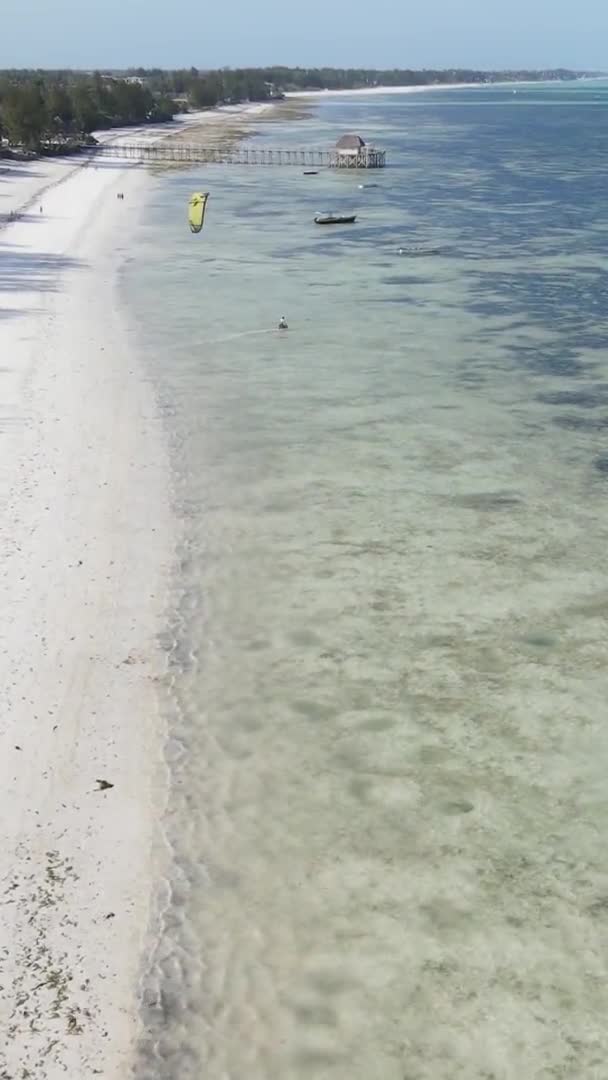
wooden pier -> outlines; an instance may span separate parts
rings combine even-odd
[[[176,143],[106,143],[96,147],[91,152],[92,156],[97,156],[163,163],[222,164],[245,166],[297,166],[326,168],[367,169],[385,168],[386,156],[385,151],[365,146],[356,154],[344,155],[337,149],[328,150],[299,148],[295,149],[276,149],[243,145],[228,149]]]

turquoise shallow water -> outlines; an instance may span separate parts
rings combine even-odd
[[[608,394],[605,156],[608,145],[608,88],[592,84],[328,100],[299,125],[263,127],[260,137],[277,145],[322,145],[353,129],[387,147],[391,165],[384,173],[302,176],[299,170],[215,168],[159,179],[123,278],[163,409],[173,457],[174,507],[184,529],[168,625],[167,754],[173,780],[165,828],[172,853],[171,900],[146,988],[141,1080],[241,1080],[603,1077],[606,1057],[607,764],[606,693]],[[186,197],[200,187],[211,191],[205,232],[194,239],[185,228]],[[355,209],[359,220],[350,230],[323,230],[311,224],[315,210]],[[438,254],[413,258],[396,253],[411,243],[432,246]],[[283,312],[291,327],[285,335],[273,329]]]

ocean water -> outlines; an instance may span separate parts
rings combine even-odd
[[[164,824],[169,853],[160,938],[145,983],[139,1080],[492,1080],[607,1077],[608,1062],[608,743],[606,662],[608,599],[608,204],[605,175],[608,146],[608,84],[592,83],[326,100],[299,124],[262,127],[259,138],[275,145],[325,145],[350,129],[387,148],[391,166],[381,173],[304,175],[297,169],[211,167],[158,178],[124,272],[124,285],[163,412],[173,460],[173,502],[182,532],[168,615],[165,701],[171,790]],[[197,188],[211,192],[204,233],[193,238],[186,228],[186,198]],[[316,209],[357,210],[355,227],[323,230],[311,222]],[[397,254],[413,244],[434,250],[426,255]],[[274,329],[284,313],[289,332]]]

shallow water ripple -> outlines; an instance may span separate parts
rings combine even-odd
[[[300,176],[219,170],[212,175],[209,225],[203,245],[194,246],[175,221],[194,177],[162,180],[128,283],[165,408],[174,461],[174,505],[184,531],[174,582],[166,703],[171,791],[166,821],[170,897],[146,986],[138,1080],[505,1080],[601,1077],[606,1057],[608,894],[604,851],[608,730],[605,725],[608,507],[606,500],[606,325],[596,302],[604,289],[604,270],[594,262],[606,226],[604,193],[595,173],[605,136],[581,98],[557,108],[553,89],[530,91],[526,125],[504,91],[459,92],[432,100],[330,103],[296,135],[303,143],[343,127],[364,129],[372,115],[397,162],[373,192],[360,192],[351,177],[319,176],[314,191]],[[309,219],[319,206],[360,201],[370,226],[344,240],[318,238]],[[441,248],[406,269],[392,236]],[[291,323],[287,336],[271,332],[283,310]]]

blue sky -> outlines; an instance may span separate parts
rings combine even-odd
[[[573,67],[608,70],[608,0],[415,0],[308,0],[290,5],[281,0],[221,0],[207,4],[198,0],[7,0],[0,0],[0,67],[23,66],[59,67],[186,66],[210,67],[272,64],[389,67]]]

